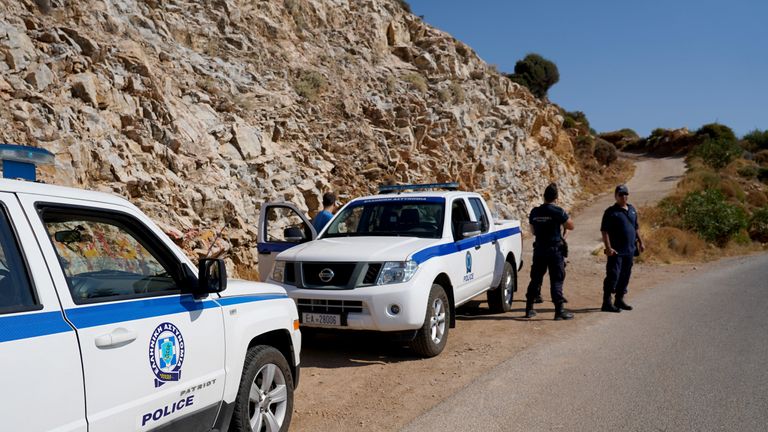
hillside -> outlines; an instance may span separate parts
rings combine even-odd
[[[314,214],[321,192],[331,189],[352,197],[373,192],[378,184],[390,178],[402,182],[460,181],[464,187],[482,192],[492,199],[500,216],[523,218],[549,181],[557,180],[563,191],[563,203],[569,207],[581,187],[572,145],[557,108],[539,100],[481,60],[468,46],[433,28],[389,0],[182,1],[96,0],[81,3],[61,0],[17,0],[0,3],[0,98],[6,108],[0,112],[1,141],[43,147],[56,153],[57,167],[47,175],[50,182],[112,192],[125,196],[149,214],[191,254],[204,255],[217,230],[227,226],[214,251],[227,254],[232,268],[247,276],[257,259],[255,247],[259,205],[265,200],[286,199]]]

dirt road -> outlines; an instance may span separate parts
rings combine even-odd
[[[398,430],[420,414],[432,408],[499,364],[514,358],[527,348],[563,339],[607,316],[599,313],[604,258],[590,255],[599,242],[599,225],[602,212],[613,200],[609,196],[595,199],[574,216],[577,227],[570,238],[571,256],[565,288],[571,310],[577,313],[576,319],[568,322],[552,321],[553,309],[550,302],[538,306],[539,316],[533,320],[522,319],[529,267],[525,266],[519,278],[519,290],[516,294],[516,307],[511,313],[494,315],[489,313],[484,303],[477,301],[461,309],[457,317],[457,328],[451,329],[447,348],[440,356],[427,360],[413,357],[407,349],[375,334],[321,334],[307,338],[302,355],[302,381],[295,400],[295,411],[292,430],[301,431],[344,431],[351,430],[384,431]],[[640,205],[658,200],[670,190],[685,170],[681,159],[650,159],[638,158],[635,176],[629,184],[631,202]],[[634,271],[629,301],[633,294],[677,277],[693,266],[660,266],[638,265]],[[548,298],[546,281],[543,297]],[[525,256],[526,263],[530,263],[530,256]]]

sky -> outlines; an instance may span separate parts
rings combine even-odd
[[[646,137],[652,129],[688,127],[692,131],[707,123],[718,122],[732,127],[739,136],[755,129],[768,129],[768,0],[762,0],[641,0],[526,0],[409,0],[413,13],[424,16],[426,22],[451,34],[474,49],[481,58],[504,72],[513,72],[515,63],[529,53],[537,53],[554,62],[559,69],[560,81],[549,90],[549,99],[569,111],[584,111],[594,129],[601,132],[629,127]]]

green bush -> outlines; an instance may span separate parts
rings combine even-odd
[[[747,134],[742,139],[750,144],[746,147],[751,151],[768,150],[768,130],[762,131],[755,129],[755,130]]]
[[[764,183],[768,183],[768,168],[766,168],[760,167],[757,176],[758,180],[762,181]]]
[[[692,155],[701,157],[707,165],[715,169],[721,169],[730,163],[744,152],[735,140],[708,138],[700,145],[694,148]]]
[[[557,66],[552,62],[537,54],[527,54],[524,59],[518,61],[515,66],[513,74],[505,75],[510,79],[515,82],[528,88],[534,96],[541,98],[545,97],[549,89],[559,81],[559,72]]]
[[[618,159],[618,154],[616,147],[611,143],[603,139],[599,138],[595,141],[593,154],[596,160],[602,165],[608,166],[609,165]]]
[[[757,177],[759,171],[758,167],[753,166],[749,165],[738,169],[737,172],[740,176],[745,178],[752,179]]]
[[[684,227],[696,232],[707,241],[723,246],[735,235],[748,226],[748,220],[746,212],[740,207],[730,204],[719,190],[710,189],[700,192],[691,192],[684,198],[680,206],[680,210]]]
[[[712,123],[701,126],[701,128],[696,131],[695,135],[704,140],[708,138],[714,140],[723,140],[731,142],[736,142],[737,140],[736,135],[730,127],[717,123]]]
[[[761,165],[768,165],[768,150],[763,150],[756,152],[754,158],[755,162],[756,162]]]
[[[584,112],[578,111],[564,111],[563,109],[562,114],[564,118],[563,125],[564,128],[575,128],[582,129],[586,131],[590,129],[590,124]]]
[[[764,243],[768,243],[768,207],[764,207],[754,212],[750,221],[748,230],[751,239]]]
[[[405,0],[396,0],[396,1],[399,5],[405,12],[410,13],[412,12],[410,4]]]

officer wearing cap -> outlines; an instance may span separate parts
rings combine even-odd
[[[638,217],[636,209],[628,202],[629,191],[625,185],[618,185],[615,190],[615,204],[605,210],[602,220],[601,229],[605,250],[607,256],[606,275],[603,286],[603,301],[601,310],[608,312],[621,312],[621,310],[632,310],[632,307],[624,302],[633,264],[634,257],[644,250],[644,246],[638,232]],[[615,292],[615,302],[612,303],[611,295]]]
[[[530,214],[529,220],[535,239],[533,246],[533,262],[531,268],[531,274],[526,296],[526,318],[537,316],[533,306],[540,289],[545,274],[549,270],[551,298],[555,306],[555,320],[567,320],[573,318],[573,314],[563,309],[563,284],[565,276],[565,264],[562,252],[562,229],[574,230],[574,223],[563,209],[554,204],[559,194],[556,183],[552,183],[544,190],[544,199],[545,203],[533,209]]]

